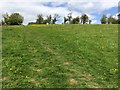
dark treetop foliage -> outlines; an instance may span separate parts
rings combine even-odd
[[[82,24],[86,24],[88,22],[89,18],[86,14],[83,14],[81,17],[81,22]]]
[[[18,13],[12,13],[9,17],[8,13],[4,14],[3,13],[4,23],[7,25],[21,25],[22,24],[24,19],[23,16]]]
[[[103,15],[101,19],[101,24],[106,24],[107,23],[107,19],[106,15]]]
[[[24,19],[23,16],[22,16],[18,13],[14,13],[10,15],[9,20],[10,21],[10,25],[21,25]]]
[[[37,17],[36,23],[39,24],[43,24],[44,18],[43,20],[43,15],[41,14],[40,13]]]
[[[55,24],[56,20],[57,22],[60,17],[58,14],[57,14],[54,14],[52,21],[52,24]]]
[[[74,18],[73,17],[72,24],[79,24],[80,18],[78,17]]]

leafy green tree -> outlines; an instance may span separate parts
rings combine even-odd
[[[39,24],[43,24],[44,19],[42,14],[39,14],[37,17],[36,23]]]
[[[65,16],[64,19],[64,25],[68,20]]]
[[[48,22],[48,20],[46,18],[43,22],[43,24],[47,24]]]
[[[35,24],[37,23],[35,22],[29,22],[28,25]]]
[[[77,18],[73,18],[72,23],[73,24],[79,24],[80,18],[79,20],[79,16],[75,17]]]
[[[2,24],[2,19],[0,22],[0,27]]]
[[[9,18],[9,14],[7,13],[2,15],[4,19],[4,23],[7,25],[11,24],[10,23]]]
[[[57,14],[54,14],[52,22],[54,25],[56,21],[59,21],[57,20],[61,17]]]
[[[81,18],[81,22],[82,24],[86,24],[87,23],[89,18],[86,14],[82,14]]]
[[[108,24],[112,24],[113,20],[113,17],[111,15],[108,19]]]
[[[114,18],[112,18],[112,24],[118,24],[118,20]]]
[[[103,15],[101,19],[101,24],[106,24],[107,23],[107,19],[106,15]]]
[[[91,24],[92,20],[89,20],[89,24]]]
[[[120,23],[120,13],[116,16],[118,16],[118,20],[117,21],[119,25]]]
[[[118,22],[119,21],[111,16],[108,18],[108,24],[117,24]]]
[[[4,20],[1,20],[0,23],[0,25],[5,25],[5,24]]]
[[[48,15],[46,20],[45,21],[50,24],[51,24],[52,16],[50,15]]]
[[[12,13],[9,18],[10,25],[21,25],[22,24],[24,19],[23,16],[18,13]]]
[[[72,22],[70,23],[72,24],[76,24],[77,22],[76,23],[76,18],[73,18]]]
[[[68,15],[67,15],[69,23],[71,23],[72,15],[72,13],[68,13]]]

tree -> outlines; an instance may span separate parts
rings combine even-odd
[[[111,16],[108,18],[108,24],[117,24],[118,22],[119,21]]]
[[[101,19],[101,24],[106,24],[107,23],[107,19],[106,15],[103,15]]]
[[[54,14],[52,22],[54,25],[56,21],[59,21],[57,20],[61,17],[57,14]]]
[[[87,23],[89,18],[88,17],[86,14],[83,14],[81,17],[81,22],[82,24],[86,24]]]
[[[67,15],[69,23],[71,23],[72,15],[72,13],[70,13]]]
[[[37,23],[35,22],[29,22],[28,25],[35,24]]]
[[[120,23],[120,13],[116,16],[118,16],[118,20],[117,21],[119,25]]]
[[[118,20],[114,18],[112,18],[112,24],[118,24]]]
[[[9,18],[9,14],[7,13],[2,15],[4,19],[4,23],[7,25],[11,24],[10,23]]]
[[[24,19],[23,16],[18,13],[12,13],[9,18],[10,25],[21,25]]]
[[[92,20],[89,20],[89,24],[91,24]]]
[[[73,24],[79,24],[79,16],[75,17],[77,18],[73,18],[72,23]]]
[[[47,23],[51,24],[52,16],[50,15],[48,15],[46,20],[44,20],[48,22]]]
[[[47,24],[48,22],[48,20],[46,18],[43,22],[43,24]]]
[[[0,25],[5,25],[5,23],[2,19],[0,22]]]
[[[0,22],[0,27],[2,24],[2,19]]]
[[[40,13],[37,17],[36,23],[39,24],[43,24],[44,18],[43,20],[43,15],[41,14]]]
[[[113,20],[113,17],[111,15],[108,19],[108,24],[112,24]]]
[[[68,20],[65,16],[64,19],[64,25]]]

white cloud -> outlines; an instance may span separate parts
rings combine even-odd
[[[118,15],[120,12],[118,14],[117,12],[114,16],[113,14],[113,18],[118,19]]]
[[[98,20],[92,20],[91,24],[95,24],[97,21]]]
[[[103,0],[98,0],[100,1],[92,0],[86,0],[77,2],[76,0],[76,2],[73,0],[71,0],[68,2],[70,6],[79,10],[80,10],[85,13],[90,13],[88,14],[93,13],[99,13],[105,10],[109,9],[113,7],[118,7],[118,4],[119,0],[105,0],[107,1]]]

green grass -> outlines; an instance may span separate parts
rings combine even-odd
[[[47,26],[19,26],[21,27],[13,26],[14,27],[7,26],[3,27],[2,35],[2,46],[3,52],[2,56],[3,56],[2,62],[3,68],[3,88],[35,88],[39,87],[60,88],[76,87],[83,88],[117,88],[118,86],[118,81],[117,83],[118,77],[118,25],[57,25],[51,26],[53,25]]]

